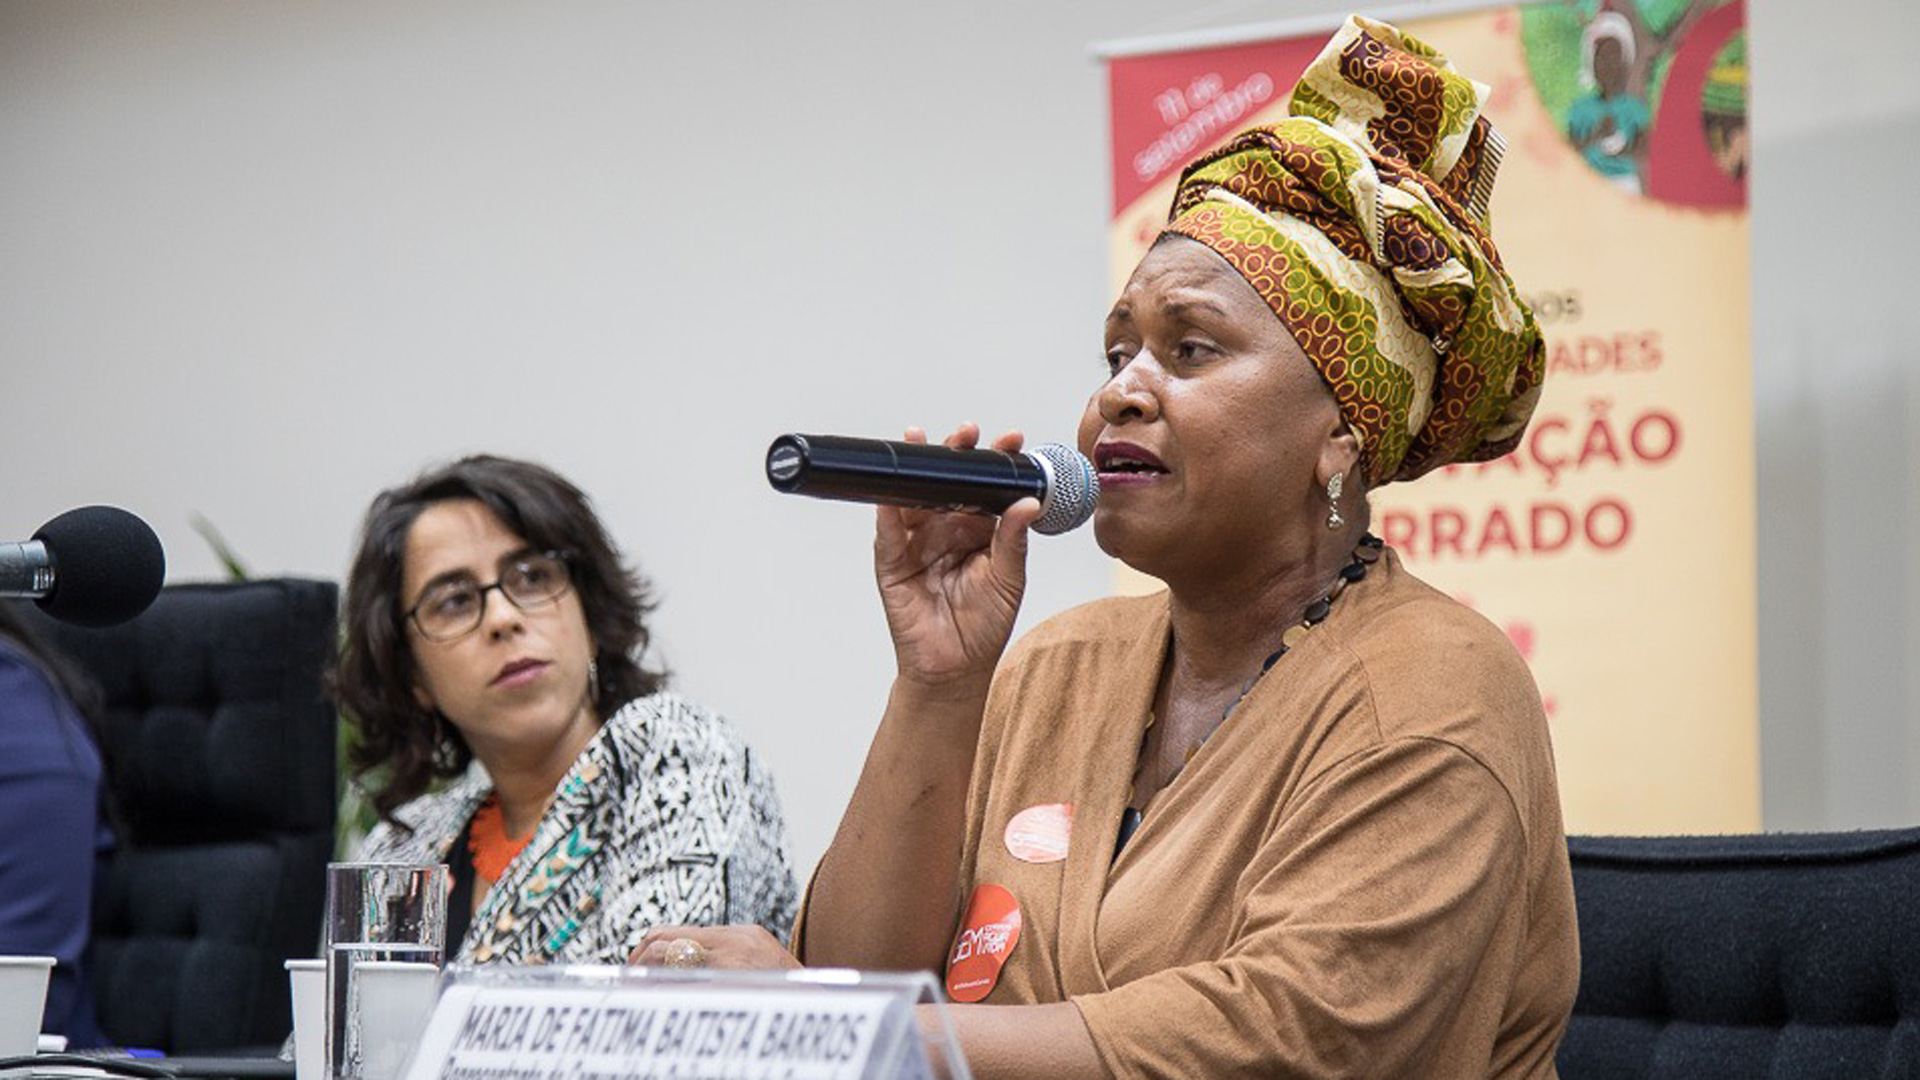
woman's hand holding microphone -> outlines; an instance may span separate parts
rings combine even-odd
[[[876,577],[902,681],[924,688],[971,687],[982,694],[1010,637],[1026,583],[1025,563],[1029,529],[1042,512],[1039,500],[1028,497],[1015,503],[997,518],[965,513],[878,506],[875,546]],[[943,441],[946,446],[964,450],[978,445],[979,427],[967,422]],[[1009,432],[992,441],[991,448],[1017,454],[1025,441],[1019,432]],[[908,442],[926,442],[925,432],[913,427],[905,433]]]
[[[838,832],[815,876],[806,923],[794,948],[812,964],[890,970],[939,967],[956,914],[957,864],[972,760],[993,672],[1007,646],[1024,592],[1028,532],[1043,512],[1040,499],[1024,496],[996,517],[953,511],[878,505],[874,557],[876,579],[896,656],[897,674],[888,706]],[[650,932],[633,952],[630,962],[652,966],[768,969],[799,966],[774,937],[758,927],[667,927]],[[780,490],[844,498],[796,485],[807,468],[805,443],[790,448],[778,439],[769,456],[769,477]],[[969,422],[943,440],[948,448],[967,451],[979,446],[980,430]],[[1025,440],[1017,431],[996,438],[989,448],[1017,456]],[[925,444],[924,431],[909,428],[906,442]]]

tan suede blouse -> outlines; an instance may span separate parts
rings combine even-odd
[[[1548,1078],[1577,988],[1578,960],[1573,899],[1548,731],[1537,691],[1519,655],[1488,621],[1409,575],[1390,551],[1252,691],[1146,812],[1143,824],[1115,860],[1115,840],[1169,637],[1166,594],[1094,602],[1048,621],[1014,646],[995,677],[973,776],[961,877],[965,898],[983,883],[1004,886],[1020,905],[1020,932],[986,1004],[1076,1002],[1110,1072],[1117,1077]],[[1065,860],[1036,862],[1016,857],[1006,839],[1011,818],[1045,803],[1073,807]]]

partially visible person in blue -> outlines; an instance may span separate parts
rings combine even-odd
[[[66,1036],[70,1048],[103,1046],[84,966],[89,937],[97,872],[114,844],[103,804],[103,760],[83,709],[94,702],[98,694],[70,663],[36,637],[14,601],[0,602],[0,955],[54,955],[42,1031]]]

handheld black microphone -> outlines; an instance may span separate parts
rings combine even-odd
[[[106,506],[89,506],[68,511],[47,522],[26,542],[0,544],[0,598],[32,598],[55,619],[85,627],[104,627],[124,622],[143,612],[157,596],[165,575],[165,558],[159,539],[142,519],[122,509]]]
[[[938,445],[838,436],[787,434],[773,440],[766,457],[767,479],[776,490],[819,498],[919,508],[998,514],[1024,497],[1039,499],[1043,512],[1032,528],[1045,535],[1064,533],[1084,523],[1094,512],[1099,482],[1087,458],[1061,444],[1047,443],[1018,454],[989,449],[955,449]]]

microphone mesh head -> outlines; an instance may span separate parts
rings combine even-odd
[[[107,506],[90,506],[68,511],[47,522],[32,538],[44,544],[53,562],[55,581],[53,592],[37,601],[44,610],[62,621],[86,627],[104,627],[124,622],[143,612],[158,594],[165,576],[165,557],[158,537],[142,519],[127,511]]]
[[[1032,528],[1036,531],[1049,536],[1064,533],[1086,522],[1094,512],[1098,496],[1098,480],[1091,463],[1075,450],[1057,443],[1046,443],[1034,447],[1026,453],[1041,466],[1049,481],[1041,515]]]

